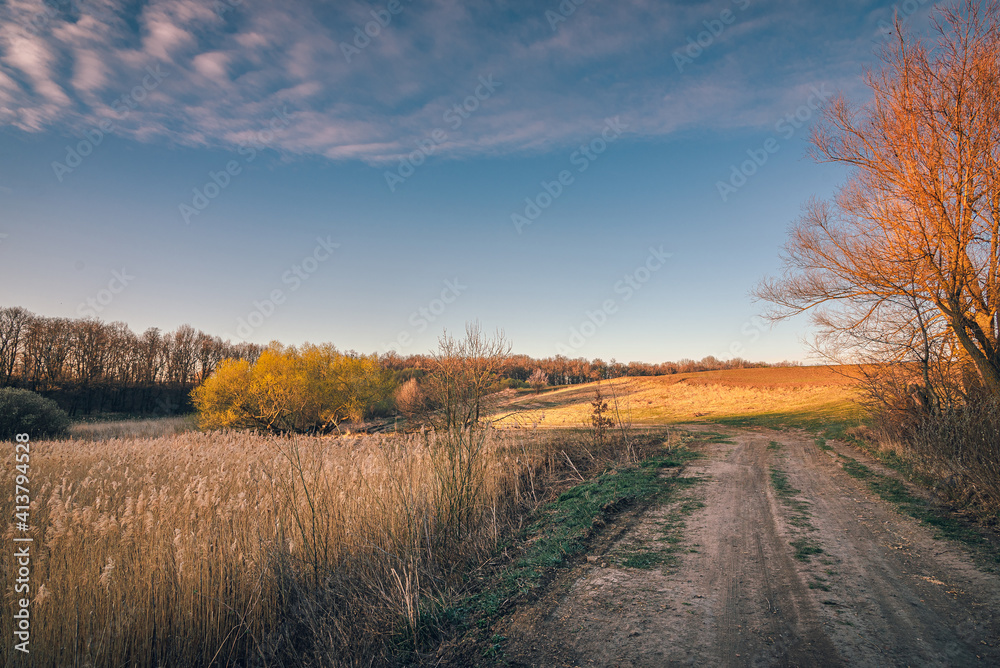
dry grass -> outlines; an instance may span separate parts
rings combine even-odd
[[[1000,518],[1000,402],[980,397],[961,407],[944,410],[936,414],[908,414],[898,411],[877,413],[869,442],[884,461],[903,463],[925,479],[934,482],[934,487],[951,504],[968,509],[985,517]]]
[[[69,434],[73,439],[95,441],[113,439],[140,438],[155,438],[179,434],[197,429],[197,420],[194,415],[184,416],[111,421],[105,422],[80,422],[72,424],[69,429]]]
[[[233,432],[185,433],[149,439],[34,441],[31,456],[31,519],[35,539],[32,556],[32,657],[35,665],[123,666],[212,665],[381,665],[404,653],[432,645],[443,608],[467,569],[478,563],[544,494],[544,479],[573,457],[582,470],[593,458],[554,436],[547,441],[525,432],[482,430],[475,434],[280,438]],[[5,585],[0,627],[12,628],[13,587]],[[13,447],[4,449],[4,479],[13,479]],[[10,643],[2,643],[0,665],[14,665]],[[5,517],[12,518],[12,491],[2,497]],[[12,560],[4,558],[3,581],[11,583]],[[13,524],[5,526],[5,541],[14,536]]]
[[[809,416],[819,419],[840,419],[857,417],[861,412],[856,403],[855,381],[845,374],[849,369],[825,367],[788,367],[717,371],[654,377],[619,378],[602,382],[603,392],[613,404],[612,393],[617,397],[620,409],[635,425],[647,425],[762,417],[771,418]],[[504,423],[516,421],[544,426],[578,426],[589,421],[595,383],[565,388],[536,396],[521,396],[509,408],[520,408],[520,413]]]

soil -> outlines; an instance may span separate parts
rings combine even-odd
[[[699,445],[705,457],[690,464],[683,474],[701,479],[670,504],[645,511],[592,545],[588,557],[563,573],[540,600],[511,614],[496,632],[506,638],[503,661],[512,666],[1000,666],[1000,575],[978,569],[963,545],[933,538],[933,531],[871,493],[865,484],[845,474],[834,451],[823,451],[806,432],[692,427],[727,433],[732,442]],[[688,503],[671,562],[649,568],[622,568],[620,555],[660,540],[682,503]],[[774,492],[770,467],[780,468],[797,491],[793,499],[807,503],[798,512]],[[879,467],[854,449],[831,441],[830,446],[874,468]],[[823,551],[798,559],[793,542],[804,540]]]

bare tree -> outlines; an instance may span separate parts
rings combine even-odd
[[[527,381],[528,385],[532,387],[535,391],[537,393],[548,384],[548,375],[539,368],[536,368]]]
[[[485,336],[478,322],[466,324],[466,337],[458,341],[445,331],[439,339],[439,350],[433,357],[432,368],[427,380],[428,390],[432,400],[438,408],[444,426],[450,430],[478,426],[487,413],[486,398],[493,390],[499,379],[511,349],[511,344],[505,340],[503,331],[498,329],[492,337]]]
[[[109,328],[96,319],[87,319],[73,322],[71,326],[71,357],[73,365],[72,379],[83,386],[88,387],[104,379],[107,372],[107,362],[110,351],[108,346],[109,336]]]
[[[874,346],[887,345],[911,351],[952,350],[969,362],[981,385],[991,394],[1000,396],[1000,327],[997,320],[1000,301],[1000,2],[966,0],[960,7],[938,9],[936,44],[930,45],[907,34],[897,19],[897,40],[883,51],[884,67],[865,76],[873,95],[871,102],[858,108],[840,97],[824,110],[824,121],[813,131],[813,157],[852,166],[852,176],[832,202],[811,201],[790,235],[785,254],[786,275],[764,281],[754,292],[777,307],[768,314],[775,319],[814,309],[823,336],[851,336],[856,344],[871,338]]]
[[[198,355],[199,339],[198,333],[189,325],[182,325],[171,334],[167,336],[167,348],[169,352],[167,371],[169,380],[183,386],[191,384],[195,379],[195,369]]]
[[[11,382],[23,343],[23,336],[26,328],[32,316],[28,311],[20,307],[0,308],[0,386],[7,385]]]

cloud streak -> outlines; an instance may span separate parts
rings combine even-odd
[[[724,1],[705,7],[647,0],[607,3],[587,2],[553,27],[544,12],[558,8],[558,2],[462,2],[455,0],[332,3],[183,0],[156,0],[137,5],[101,0],[48,4],[40,0],[12,0],[0,7],[0,123],[28,132],[76,133],[111,118],[118,133],[138,141],[233,149],[263,129],[276,108],[289,108],[290,124],[272,146],[283,153],[387,164],[413,152],[417,142],[442,125],[443,114],[474,90],[479,77],[493,75],[505,88],[437,148],[436,155],[456,157],[534,152],[569,146],[599,129],[609,116],[628,119],[630,135],[661,138],[681,129],[735,128],[770,125],[804,87],[822,80],[835,87],[857,75],[857,70],[823,64],[862,61],[870,52],[877,11],[855,38],[837,42],[838,53],[819,52],[817,35],[830,28],[831,10],[794,3],[784,8],[749,6],[744,20],[680,75],[670,55],[691,32],[728,5]],[[114,102],[141,84],[149,66],[160,66],[170,75],[140,107],[123,116]],[[799,24],[800,42],[775,44],[771,37],[775,25]],[[370,43],[347,58],[344,47],[368,28]],[[370,26],[398,7],[387,25]]]

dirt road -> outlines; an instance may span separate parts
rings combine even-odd
[[[684,498],[634,517],[613,541],[598,542],[588,559],[564,575],[542,601],[516,613],[504,630],[507,662],[515,666],[1000,666],[1000,576],[979,571],[960,545],[933,538],[930,530],[870,493],[865,485],[845,473],[835,452],[821,450],[807,433],[712,428],[729,435],[731,442],[702,445],[705,457],[689,466],[685,474],[701,479],[683,493]],[[640,546],[675,545],[672,562],[651,568],[625,568],[619,556]],[[778,495],[771,469],[784,475],[794,494]],[[680,504],[687,510],[683,527],[676,526]],[[831,442],[844,453],[865,461],[857,452]]]

